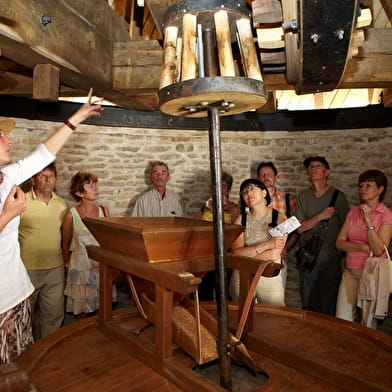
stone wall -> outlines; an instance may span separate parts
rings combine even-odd
[[[136,197],[149,186],[147,169],[150,161],[161,160],[168,163],[171,171],[170,188],[184,196],[187,217],[192,217],[202,203],[209,197],[210,189],[208,131],[159,130],[105,127],[82,125],[72,136],[57,158],[58,173],[58,193],[65,198],[70,206],[74,203],[68,196],[69,179],[79,170],[91,171],[98,175],[99,180],[100,202],[109,207],[112,215],[121,216],[130,214]],[[255,170],[261,159],[274,161],[279,171],[279,188],[294,193],[309,185],[302,162],[308,155],[324,155],[332,166],[330,182],[345,192],[351,205],[358,204],[356,180],[359,173],[369,168],[377,168],[384,171],[392,183],[392,167],[390,156],[392,149],[392,128],[379,129],[290,132],[221,132],[223,169],[231,173],[234,179],[231,199],[238,200],[238,192],[241,181],[255,174]],[[26,155],[58,127],[58,123],[16,119],[17,127],[12,133],[14,161]],[[286,306],[300,307],[298,272],[292,259],[289,264],[286,291]],[[392,208],[392,184],[384,200]]]
[[[207,131],[158,130],[81,125],[59,154],[57,160],[59,174],[57,191],[72,205],[72,201],[67,194],[70,178],[79,170],[92,171],[99,177],[100,202],[108,206],[113,215],[121,216],[130,214],[134,201],[139,193],[150,187],[146,171],[150,161],[161,160],[168,163],[171,171],[170,188],[184,196],[187,217],[192,217],[203,201],[209,197],[209,147]],[[254,175],[258,162],[262,160],[273,160],[279,171],[279,188],[294,193],[308,186],[308,180],[302,162],[304,158],[310,155],[324,155],[328,160],[332,167],[330,182],[345,192],[351,205],[358,203],[356,182],[359,173],[368,168],[377,168],[384,171],[392,183],[392,168],[390,154],[392,150],[392,128],[377,129],[291,132],[271,132],[253,131],[221,132],[222,156],[222,167],[233,175],[234,181],[231,199],[237,200],[239,186],[242,180]],[[13,160],[23,157],[48,136],[59,124],[57,123],[16,119],[17,127],[11,134],[13,141]],[[390,187],[386,196],[386,204],[392,207],[392,191]]]

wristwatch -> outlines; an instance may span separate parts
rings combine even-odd
[[[376,226],[372,225],[367,227],[368,231],[373,230],[376,228],[374,227]]]

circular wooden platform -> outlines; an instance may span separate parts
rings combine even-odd
[[[193,117],[206,117],[208,113],[206,107],[217,102],[226,101],[229,105],[226,111],[220,113],[220,115],[232,115],[256,109],[264,105],[267,99],[267,93],[264,83],[258,80],[241,77],[206,77],[204,78],[192,79],[170,85],[159,90],[159,100],[160,110],[164,113],[174,116]]]
[[[278,391],[282,392],[309,391],[392,391],[392,374],[389,368],[392,361],[392,339],[389,335],[331,317],[295,309],[256,304],[254,316],[254,330],[244,334],[243,341],[254,359],[265,369],[269,378],[265,384],[251,391]],[[162,362],[157,358],[150,364],[145,362],[142,351],[154,349],[154,327],[140,318],[135,310],[123,309],[116,312],[114,322],[122,334],[137,342],[143,350],[135,350],[131,344],[122,344],[96,329],[96,318],[87,319],[65,327],[35,344],[21,356],[17,363],[20,369],[27,373],[30,381],[42,392],[111,391],[179,391],[212,392],[225,391],[220,386],[204,378],[193,369],[197,364],[180,349],[175,349],[174,356]],[[229,305],[230,327],[236,328],[238,314],[236,305]],[[208,303],[202,305],[214,315],[216,304]]]

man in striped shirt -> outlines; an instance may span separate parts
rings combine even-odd
[[[276,186],[276,182],[278,177],[278,173],[275,165],[271,162],[261,162],[258,166],[257,171],[258,179],[264,183],[268,190],[271,200],[270,207],[275,209],[284,214],[289,218],[291,216],[296,204],[293,195],[277,190]]]

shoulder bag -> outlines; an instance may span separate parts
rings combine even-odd
[[[327,232],[329,220],[324,220],[320,222],[319,227],[315,231],[312,236],[307,242],[300,246],[296,253],[297,266],[301,271],[310,273],[313,269],[325,238]],[[339,192],[336,188],[329,204],[329,207],[333,207],[335,205]]]

